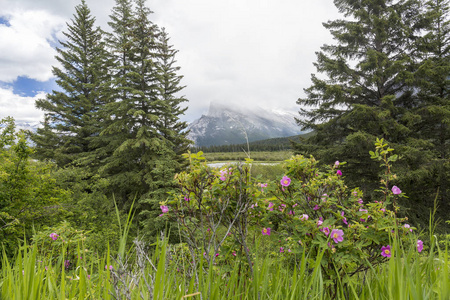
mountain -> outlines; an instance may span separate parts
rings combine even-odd
[[[247,142],[246,135],[249,142],[279,137],[286,137],[301,134],[300,128],[296,123],[294,118],[297,113],[280,110],[270,110],[259,107],[253,108],[248,108],[238,107],[234,105],[226,105],[212,102],[210,106],[208,113],[191,123],[188,128],[190,131],[189,138],[194,141],[196,147],[218,145],[242,144]]]
[[[15,123],[17,132],[18,131],[21,130],[29,131],[28,130],[34,133],[36,132],[38,127],[40,127],[40,122],[26,122],[16,121]]]

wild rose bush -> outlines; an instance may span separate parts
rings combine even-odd
[[[175,218],[178,222],[183,237],[190,249],[190,261],[194,269],[200,256],[213,264],[234,262],[236,260],[244,261],[252,271],[252,261],[257,249],[255,240],[259,240],[261,246],[271,254],[294,261],[299,260],[304,253],[308,255],[309,266],[312,270],[317,257],[321,257],[321,266],[322,274],[329,284],[339,279],[345,282],[351,276],[387,260],[391,255],[390,245],[393,237],[399,238],[405,243],[411,242],[411,232],[414,228],[405,223],[405,219],[397,218],[395,212],[390,209],[395,203],[394,199],[404,196],[399,187],[390,186],[390,179],[396,177],[390,173],[390,152],[381,140],[372,156],[377,157],[388,170],[383,178],[382,196],[379,201],[368,203],[364,202],[364,196],[359,189],[350,190],[341,178],[345,175],[339,168],[343,163],[337,162],[321,171],[315,159],[296,156],[286,161],[285,166],[286,174],[276,181],[264,182],[251,176],[251,160],[241,165],[232,165],[217,169],[212,168],[207,165],[201,153],[189,155],[191,166],[189,171],[178,174],[176,178],[180,185],[181,193],[173,195],[168,201],[161,203],[162,217]]]
[[[189,155],[191,164],[189,172],[180,173],[176,177],[181,189],[181,193],[175,194],[167,201],[161,203],[162,218],[175,218],[180,226],[181,233],[190,250],[189,262],[195,266],[201,258],[209,262],[215,263],[237,257],[242,258],[246,261],[250,269],[252,268],[252,245],[247,245],[248,230],[252,221],[248,213],[252,205],[256,203],[261,190],[253,183],[253,179],[250,175],[250,164],[227,166],[220,169],[211,168],[207,165],[201,152]]]
[[[398,232],[400,238],[406,242],[410,240],[408,236],[414,228],[404,223],[405,219],[396,218],[394,212],[388,209],[394,197],[399,197],[398,188],[393,188],[393,192],[383,201],[376,201],[372,203],[365,203],[363,194],[359,189],[349,190],[344,183],[338,161],[324,171],[320,171],[314,158],[306,158],[302,156],[295,156],[286,162],[286,175],[278,182],[269,184],[267,190],[267,197],[260,206],[257,213],[264,213],[265,217],[260,220],[262,228],[272,227],[271,231],[274,238],[280,240],[280,249],[274,249],[275,252],[301,257],[303,252],[309,255],[310,266],[314,265],[317,256],[323,254],[322,261],[322,273],[328,280],[333,281],[339,278],[344,281],[353,275],[384,261],[390,256],[387,251],[383,252],[381,247],[388,247],[391,242],[392,232]]]

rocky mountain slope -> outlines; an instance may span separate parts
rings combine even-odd
[[[258,107],[256,108],[245,108],[217,103],[211,103],[208,113],[191,123],[189,126],[190,131],[189,138],[195,142],[195,146],[225,145],[246,143],[247,137],[249,142],[271,138],[291,136],[301,134],[300,128],[296,123],[294,119],[297,113],[278,110],[271,110]]]

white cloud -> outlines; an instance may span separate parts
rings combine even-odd
[[[35,108],[35,100],[45,98],[45,93],[41,92],[37,93],[34,97],[23,97],[13,93],[12,89],[4,88],[0,88],[0,119],[5,117],[10,116],[14,118],[16,122],[35,122],[43,120],[43,112]]]
[[[301,1],[297,0],[224,0],[219,1],[203,0],[148,0],[147,5],[155,12],[152,16],[152,20],[161,27],[165,27],[171,38],[171,42],[179,52],[177,56],[178,64],[181,68],[180,75],[184,75],[183,84],[188,86],[182,93],[189,99],[187,117],[190,122],[206,111],[211,100],[226,103],[246,103],[254,105],[298,108],[294,102],[303,95],[303,88],[310,86],[310,74],[317,72],[312,64],[316,59],[314,52],[319,51],[322,44],[331,42],[331,36],[321,23],[340,17],[332,0]],[[0,15],[8,14],[12,27],[0,26],[0,40],[0,53],[9,53],[0,58],[0,80],[6,80],[10,82],[20,75],[41,80],[49,79],[51,67],[57,62],[52,58],[55,54],[50,42],[56,33],[60,38],[60,30],[73,16],[76,7],[82,0],[0,0],[2,9]],[[105,30],[110,30],[107,25],[115,0],[86,0],[99,25]]]
[[[23,11],[10,11],[6,14],[1,14],[8,19],[10,26],[0,25],[0,52],[2,55],[0,58],[0,81],[9,82],[13,82],[17,77],[22,76],[41,81],[46,81],[52,77],[51,68],[56,62],[54,58],[56,51],[50,44],[55,42],[54,35],[61,29],[64,23],[64,19],[60,17],[52,15],[45,11],[41,10],[32,11],[25,10]]]

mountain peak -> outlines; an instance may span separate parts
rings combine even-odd
[[[279,137],[293,136],[301,133],[300,128],[296,123],[294,118],[297,113],[280,110],[271,110],[258,107],[254,107],[248,108],[243,106],[212,102],[210,106],[207,114],[192,122],[189,126],[190,131],[189,138],[193,140],[197,146],[225,145],[246,143],[248,138],[248,142],[265,139]]]

